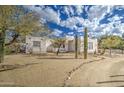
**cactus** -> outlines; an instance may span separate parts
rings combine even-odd
[[[84,59],[87,59],[87,55],[88,43],[88,39],[87,28],[85,28],[84,33]]]
[[[0,33],[0,63],[2,63],[4,58],[4,51],[5,39],[5,31],[4,31]]]

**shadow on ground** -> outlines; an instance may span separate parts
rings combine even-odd
[[[74,58],[63,58],[53,57],[43,58],[39,57],[38,59],[56,59],[65,60],[70,59],[68,60],[72,59],[76,59]],[[76,58],[79,59],[84,59],[82,58]]]
[[[17,69],[29,66],[30,65],[41,64],[39,63],[27,63],[29,64],[25,64],[23,65],[19,64],[7,65],[0,65],[0,72],[11,70]]]

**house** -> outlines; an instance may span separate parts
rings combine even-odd
[[[40,54],[44,54],[47,53],[47,48],[50,44],[51,46],[51,43],[49,39],[41,37],[27,36],[26,37],[26,53]]]
[[[91,53],[98,52],[98,46],[97,43],[98,45],[97,39],[93,38],[88,38],[88,53]],[[68,49],[65,49],[69,52],[74,52],[75,50],[75,40],[73,36],[67,36],[66,39],[67,37],[66,42],[66,48]],[[83,36],[82,36],[78,38],[78,50],[79,52],[83,52],[84,50],[84,40]]]
[[[49,38],[42,37],[30,36],[26,36],[26,53],[40,54],[44,54],[48,52],[56,52],[57,50],[57,48],[54,48],[52,45],[51,39]],[[66,41],[60,48],[60,52],[74,52],[75,50],[75,40],[73,36],[66,36]],[[98,39],[92,39],[88,38],[88,53],[93,53],[98,51],[97,40]],[[78,50],[79,52],[83,52],[84,48],[84,46],[83,37],[79,37],[78,42]]]

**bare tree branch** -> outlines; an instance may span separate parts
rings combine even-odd
[[[20,35],[16,34],[12,36],[13,38],[10,42],[5,44],[5,46],[12,45],[10,44],[14,43],[19,36]]]

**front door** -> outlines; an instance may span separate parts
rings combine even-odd
[[[41,49],[41,42],[39,41],[33,41],[33,53],[38,54],[40,53]]]

